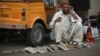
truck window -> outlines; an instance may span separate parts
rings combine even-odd
[[[52,7],[50,6],[54,7],[56,3],[56,0],[44,0],[45,6],[50,7],[48,6]]]

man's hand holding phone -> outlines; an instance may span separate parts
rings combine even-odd
[[[69,13],[72,14],[73,14],[74,10],[72,6],[69,6]]]
[[[69,7],[69,12],[73,17],[76,21],[77,19],[79,18],[75,15],[74,10],[72,6]]]

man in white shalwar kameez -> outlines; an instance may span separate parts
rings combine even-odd
[[[71,6],[70,7],[68,2],[64,2],[61,4],[62,10],[59,11],[55,13],[55,14],[49,25],[52,29],[54,28],[55,39],[56,43],[59,43],[63,40],[61,39],[66,39],[67,41],[71,41],[82,42],[83,38],[83,34],[82,23],[81,25],[82,21],[81,18],[76,14]]]

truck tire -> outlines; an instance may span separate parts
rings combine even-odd
[[[44,37],[44,30],[43,26],[39,23],[35,23],[32,29],[30,30],[28,30],[28,42],[35,46],[37,46],[41,44],[42,44]]]

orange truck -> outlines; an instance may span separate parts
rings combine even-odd
[[[1,41],[3,37],[2,36],[6,34],[3,34],[4,32],[9,33],[9,31],[17,31],[15,32],[20,31],[21,33],[23,32],[27,33],[27,39],[31,44],[37,46],[35,45],[39,45],[41,44],[43,40],[46,35],[47,31],[48,33],[50,32],[49,23],[52,18],[52,16],[53,16],[55,12],[55,8],[53,4],[55,3],[52,3],[48,2],[48,3],[43,0],[0,0],[0,39]],[[10,34],[8,35],[13,35],[11,34]]]

